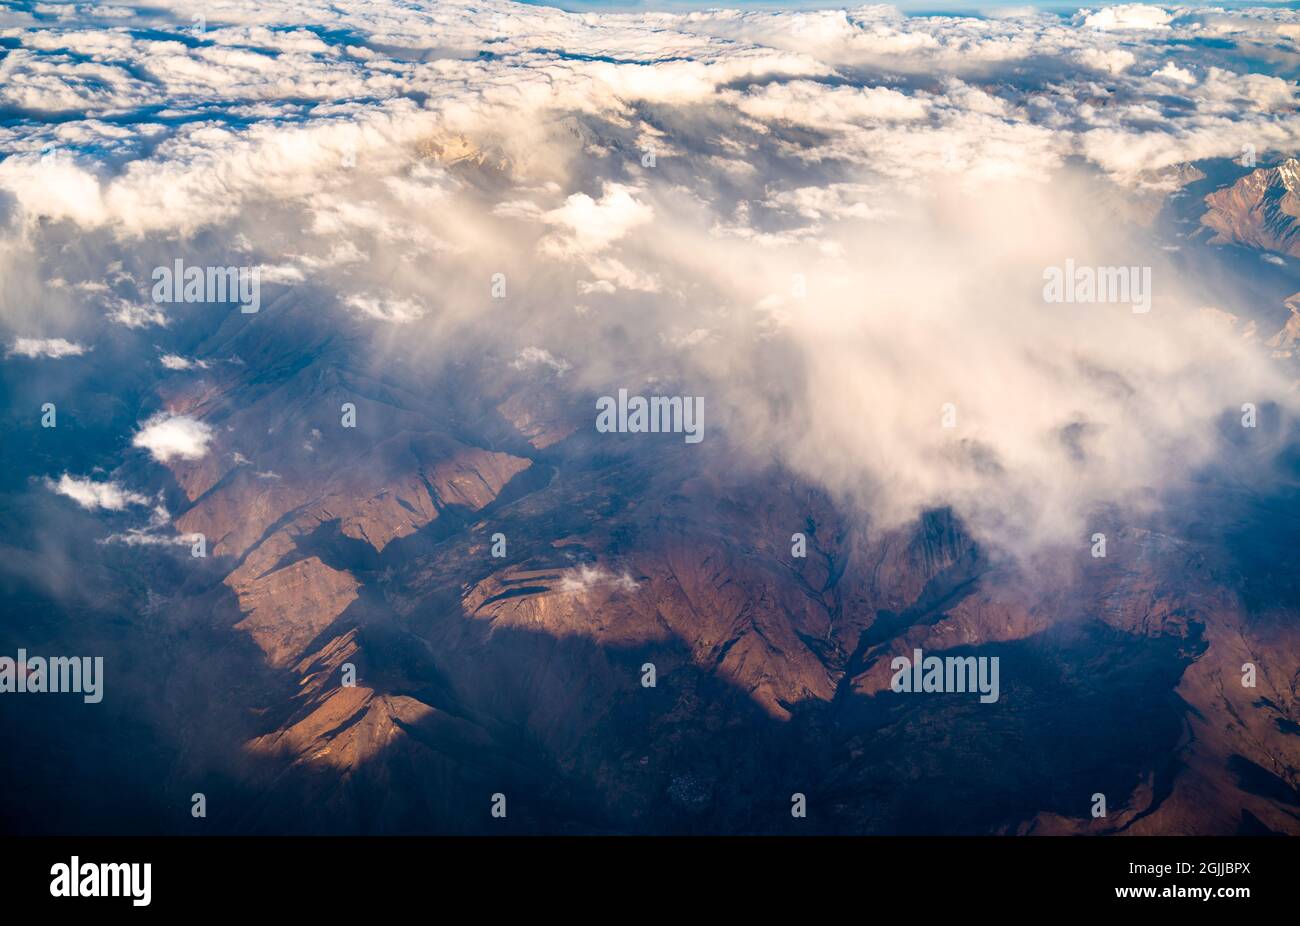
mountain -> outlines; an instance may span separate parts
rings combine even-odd
[[[1275,251],[1293,256],[1300,256],[1300,226],[1296,223],[1300,215],[1300,161],[1289,158],[1274,167],[1256,169],[1230,186],[1206,195],[1205,202],[1208,208],[1200,222],[1215,232],[1213,243],[1234,243]]]
[[[359,366],[344,343],[312,337],[326,324],[290,307],[231,338],[220,329],[199,346],[199,357],[287,350],[294,362],[201,375],[183,389],[157,384],[166,403],[212,424],[216,438],[202,462],[170,461],[179,500],[174,530],[208,538],[206,565],[182,548],[137,555],[133,562],[163,619],[146,620],[122,608],[132,646],[170,655],[157,681],[172,713],[156,735],[183,740],[182,758],[162,759],[180,808],[193,790],[215,795],[209,826],[232,832],[1200,832],[1300,832],[1300,703],[1291,655],[1300,650],[1300,630],[1290,618],[1290,545],[1265,516],[1274,500],[1208,490],[1171,523],[1131,522],[1113,534],[1106,559],[1081,555],[1038,576],[985,552],[949,510],[932,510],[915,523],[885,530],[780,468],[739,468],[723,442],[698,445],[595,432],[589,411],[544,374],[512,372],[487,355],[442,374]],[[1002,694],[992,705],[960,693],[915,697],[890,691],[891,661],[919,649],[928,654],[999,657]],[[795,791],[813,807],[805,821],[788,813]],[[505,822],[487,813],[495,793],[510,800]],[[1093,794],[1107,794],[1108,817],[1089,815]],[[1245,662],[1258,666],[1257,688],[1240,685]],[[355,404],[357,428],[343,427],[338,409]],[[807,536],[807,556],[792,556],[792,533]],[[179,812],[166,826],[182,831],[192,823]],[[228,679],[219,698],[206,685]]]
[[[103,701],[0,691],[0,827],[7,833],[1300,834],[1300,451],[1292,358],[1300,328],[1295,262],[1214,241],[1297,255],[1300,161],[1242,173],[1209,147],[1252,140],[1271,158],[1296,149],[1294,73],[1277,11],[1110,8],[1092,15],[909,16],[893,8],[573,12],[507,0],[225,4],[194,18],[187,5],[7,4],[3,43],[8,101],[0,160],[0,651],[103,657]],[[597,402],[628,393],[707,406],[708,435],[599,429]],[[1063,305],[1040,285],[1064,264],[1073,278]],[[948,662],[943,678],[907,672],[919,653]],[[951,691],[965,665],[993,687]]]

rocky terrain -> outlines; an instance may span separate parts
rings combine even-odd
[[[1296,499],[1265,499],[1215,486],[1158,522],[1132,521],[1113,533],[1105,560],[1077,551],[1030,571],[982,552],[951,513],[938,509],[902,529],[878,531],[786,472],[728,467],[726,446],[594,433],[586,417],[525,376],[499,385],[433,382],[402,390],[328,351],[280,376],[206,377],[166,400],[226,428],[204,464],[171,466],[183,501],[174,528],[208,538],[210,576],[158,581],[170,588],[153,621],[132,620],[127,647],[160,648],[172,655],[160,697],[189,719],[165,734],[182,738],[170,828],[186,830],[185,797],[197,790],[235,808],[204,821],[222,831],[283,832],[839,832],[1168,833],[1300,832],[1300,633],[1290,584],[1279,587],[1275,572],[1289,572],[1290,539],[1266,518],[1278,509],[1300,513]],[[958,693],[914,698],[889,691],[891,658],[923,651],[1000,657],[1002,697],[992,705]],[[252,463],[233,463],[234,435],[276,433]],[[198,679],[214,674],[235,681],[220,699],[200,696]],[[358,428],[343,428],[335,411],[346,400],[358,405]],[[808,819],[790,817],[792,793],[808,795]],[[495,793],[510,800],[506,821],[488,814]],[[1242,663],[1258,665],[1257,688],[1241,686]],[[1108,816],[1089,816],[1094,793],[1107,795]],[[792,533],[806,534],[807,557],[791,556]],[[656,686],[642,687],[645,664],[654,664]]]
[[[108,696],[92,710],[77,697],[1,697],[0,827],[5,833],[348,834],[1300,834],[1300,459],[1291,394],[1300,328],[1300,168],[1295,98],[1292,12],[1119,8],[990,16],[908,16],[891,8],[581,14],[491,0],[310,6],[269,2],[212,9],[80,7],[65,17],[25,3],[3,13],[8,116],[0,168],[0,430],[0,650],[103,655]],[[597,430],[596,399],[623,390],[704,398],[708,439]],[[258,311],[224,298],[150,301],[150,274],[180,258],[261,273]],[[894,659],[927,656],[999,660],[999,693],[894,691]],[[1150,300],[1045,297],[1043,269],[1078,268],[1148,273]],[[1261,143],[1259,168],[1228,159],[1245,137]],[[935,420],[951,401],[962,430]]]
[[[1228,187],[1207,195],[1205,199],[1207,210],[1202,219],[1203,224],[1215,232],[1214,241],[1235,243],[1300,257],[1300,229],[1296,226],[1300,215],[1300,161],[1290,158],[1274,166],[1258,168]]]

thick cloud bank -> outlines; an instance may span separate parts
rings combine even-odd
[[[1013,549],[1086,535],[1090,513],[1109,504],[1151,504],[1163,485],[1213,459],[1215,424],[1247,403],[1289,402],[1289,382],[1240,320],[1224,317],[1201,281],[1170,263],[1186,243],[1155,220],[1189,162],[1250,156],[1265,165],[1300,148],[1294,81],[1300,14],[1270,9],[1233,12],[1127,5],[1063,16],[1023,10],[988,18],[908,17],[885,5],[842,11],[576,14],[491,0],[312,4],[243,1],[29,9],[1,14],[0,105],[15,116],[0,128],[0,255],[4,341],[27,363],[78,353],[106,335],[136,337],[153,364],[178,305],[151,301],[152,271],[175,261],[258,271],[265,315],[282,299],[309,299],[365,333],[369,350],[419,356],[434,366],[491,344],[503,366],[589,404],[620,389],[705,396],[710,440],[726,440],[758,464],[776,460],[857,504],[879,524],[898,523],[927,506],[951,504],[985,538]],[[1147,299],[1044,301],[1044,277],[1064,267],[1131,268]],[[144,423],[133,441],[160,461],[202,458],[213,433],[201,420],[166,416]],[[191,345],[166,345],[162,365],[175,376],[197,375],[225,357],[192,357]],[[106,507],[119,496],[64,482],[59,491]]]

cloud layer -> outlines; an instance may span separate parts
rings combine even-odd
[[[1252,154],[1263,162],[1300,149],[1295,73],[1300,17],[1293,11],[1120,6],[1062,16],[1027,9],[995,17],[907,16],[886,5],[852,10],[577,14],[504,2],[344,3],[311,10],[298,3],[229,1],[137,10],[151,28],[128,27],[111,7],[3,15],[0,104],[27,116],[0,128],[1,318],[19,355],[62,356],[111,332],[149,344],[194,316],[148,299],[150,269],[174,261],[264,268],[264,317],[306,300],[361,337],[373,355],[416,356],[431,367],[493,350],[503,366],[582,402],[624,387],[707,396],[712,429],[756,465],[777,461],[859,505],[875,524],[890,525],[933,505],[953,505],[985,539],[1014,549],[1082,535],[1101,506],[1153,504],[1161,486],[1214,459],[1216,422],[1245,403],[1289,402],[1289,374],[1266,359],[1246,326],[1205,311],[1209,284],[1175,261],[1190,240],[1155,219],[1185,180],[1180,164]],[[1043,303],[1043,271],[1065,263],[1152,268],[1154,308]],[[200,416],[164,415],[146,421],[131,442],[160,462],[202,459],[215,432]],[[217,360],[184,343],[161,348],[163,367],[200,376]]]

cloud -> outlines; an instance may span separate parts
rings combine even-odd
[[[1300,15],[1286,9],[1204,10],[1127,5],[1066,16],[1024,9],[997,16],[909,16],[892,7],[580,14],[510,3],[339,4],[309,13],[293,2],[231,0],[197,45],[182,30],[196,4],[139,12],[140,23],[17,18],[0,72],[0,97],[13,108],[50,114],[0,127],[8,155],[0,164],[0,319],[8,340],[35,327],[34,304],[83,344],[159,345],[164,369],[196,369],[194,355],[247,357],[246,376],[295,366],[281,353],[303,348],[358,369],[389,369],[396,390],[410,370],[511,369],[563,372],[543,379],[578,407],[620,385],[669,384],[708,398],[711,440],[727,440],[730,461],[783,465],[855,506],[874,529],[950,504],[985,542],[1016,550],[1076,536],[1105,505],[1151,505],[1169,478],[1215,461],[1214,421],[1243,394],[1287,400],[1285,371],[1257,355],[1250,339],[1210,336],[1196,309],[1213,299],[1249,332],[1250,285],[1178,262],[1203,244],[1160,224],[1163,170],[1254,149],[1261,162],[1300,149],[1300,115],[1285,37]],[[154,306],[143,288],[152,268],[181,256],[190,264],[257,266],[278,289],[257,314]],[[1065,261],[1153,268],[1154,309],[1043,304],[1042,273]],[[216,435],[196,418],[163,416],[145,423],[133,441],[161,461],[201,458]],[[179,402],[192,377],[166,377],[164,399]],[[496,273],[509,280],[506,299],[491,298]],[[285,445],[326,453],[318,436]],[[258,465],[294,472],[258,451]],[[956,426],[937,423],[952,404]]]
[[[533,346],[521,349],[511,365],[516,369],[522,370],[539,366],[548,367],[556,373],[561,376],[572,367],[568,362],[554,356],[547,350]]]
[[[151,326],[165,327],[169,323],[166,315],[156,307],[119,298],[111,301],[107,318],[112,322],[132,329],[143,328]]]
[[[639,585],[626,571],[616,574],[600,566],[585,564],[566,571],[561,578],[560,590],[566,594],[583,595],[598,587],[607,587],[630,593],[638,589]]]
[[[1123,4],[1104,8],[1096,12],[1080,10],[1084,25],[1090,28],[1104,31],[1117,30],[1168,30],[1173,17],[1170,13],[1159,7],[1142,4]]]
[[[160,358],[160,362],[165,369],[176,371],[181,371],[193,369],[206,369],[208,365],[207,361],[196,360],[173,354],[165,354]]]
[[[58,480],[46,479],[45,483],[50,490],[70,498],[83,508],[90,510],[103,509],[114,511],[122,511],[130,505],[149,505],[149,499],[144,496],[126,489],[120,483],[112,481],[98,482],[64,473]]]
[[[34,358],[43,357],[53,359],[82,355],[89,351],[89,347],[60,338],[40,339],[36,338],[17,338],[8,350],[7,355]]]
[[[1195,77],[1189,70],[1179,67],[1172,62],[1167,62],[1164,66],[1151,75],[1155,78],[1162,79],[1175,83],[1191,86],[1197,82]]]
[[[361,294],[357,294],[347,298],[347,304],[365,316],[377,320],[397,324],[405,324],[418,320],[424,313],[424,309],[413,300],[398,298],[390,298]]]
[[[188,416],[160,412],[144,422],[132,441],[132,445],[146,450],[155,461],[165,463],[174,459],[187,460],[197,460],[206,455],[208,446],[214,436],[212,428],[203,422]]]
[[[563,257],[582,257],[596,254],[628,234],[634,229],[653,220],[654,209],[635,197],[636,190],[625,185],[616,183],[606,183],[598,201],[585,193],[576,193],[569,196],[562,206],[544,213],[540,217],[543,222],[556,228],[557,232],[543,240],[542,248],[545,253]]]
[[[185,535],[169,534],[163,534],[143,529],[129,529],[131,530],[111,534],[99,541],[102,544],[118,544],[131,547],[144,546],[170,546],[189,545],[193,543],[193,538]]]
[[[932,102],[927,98],[918,98],[887,87],[830,87],[808,81],[792,81],[787,83],[767,85],[736,97],[737,105],[742,112],[762,119],[787,120],[817,126],[850,126],[868,122],[910,122],[924,118],[931,110]]]
[[[1123,49],[1102,49],[1090,47],[1081,50],[1077,55],[1078,60],[1088,67],[1114,75],[1121,74],[1136,63],[1136,56],[1130,51]]]

